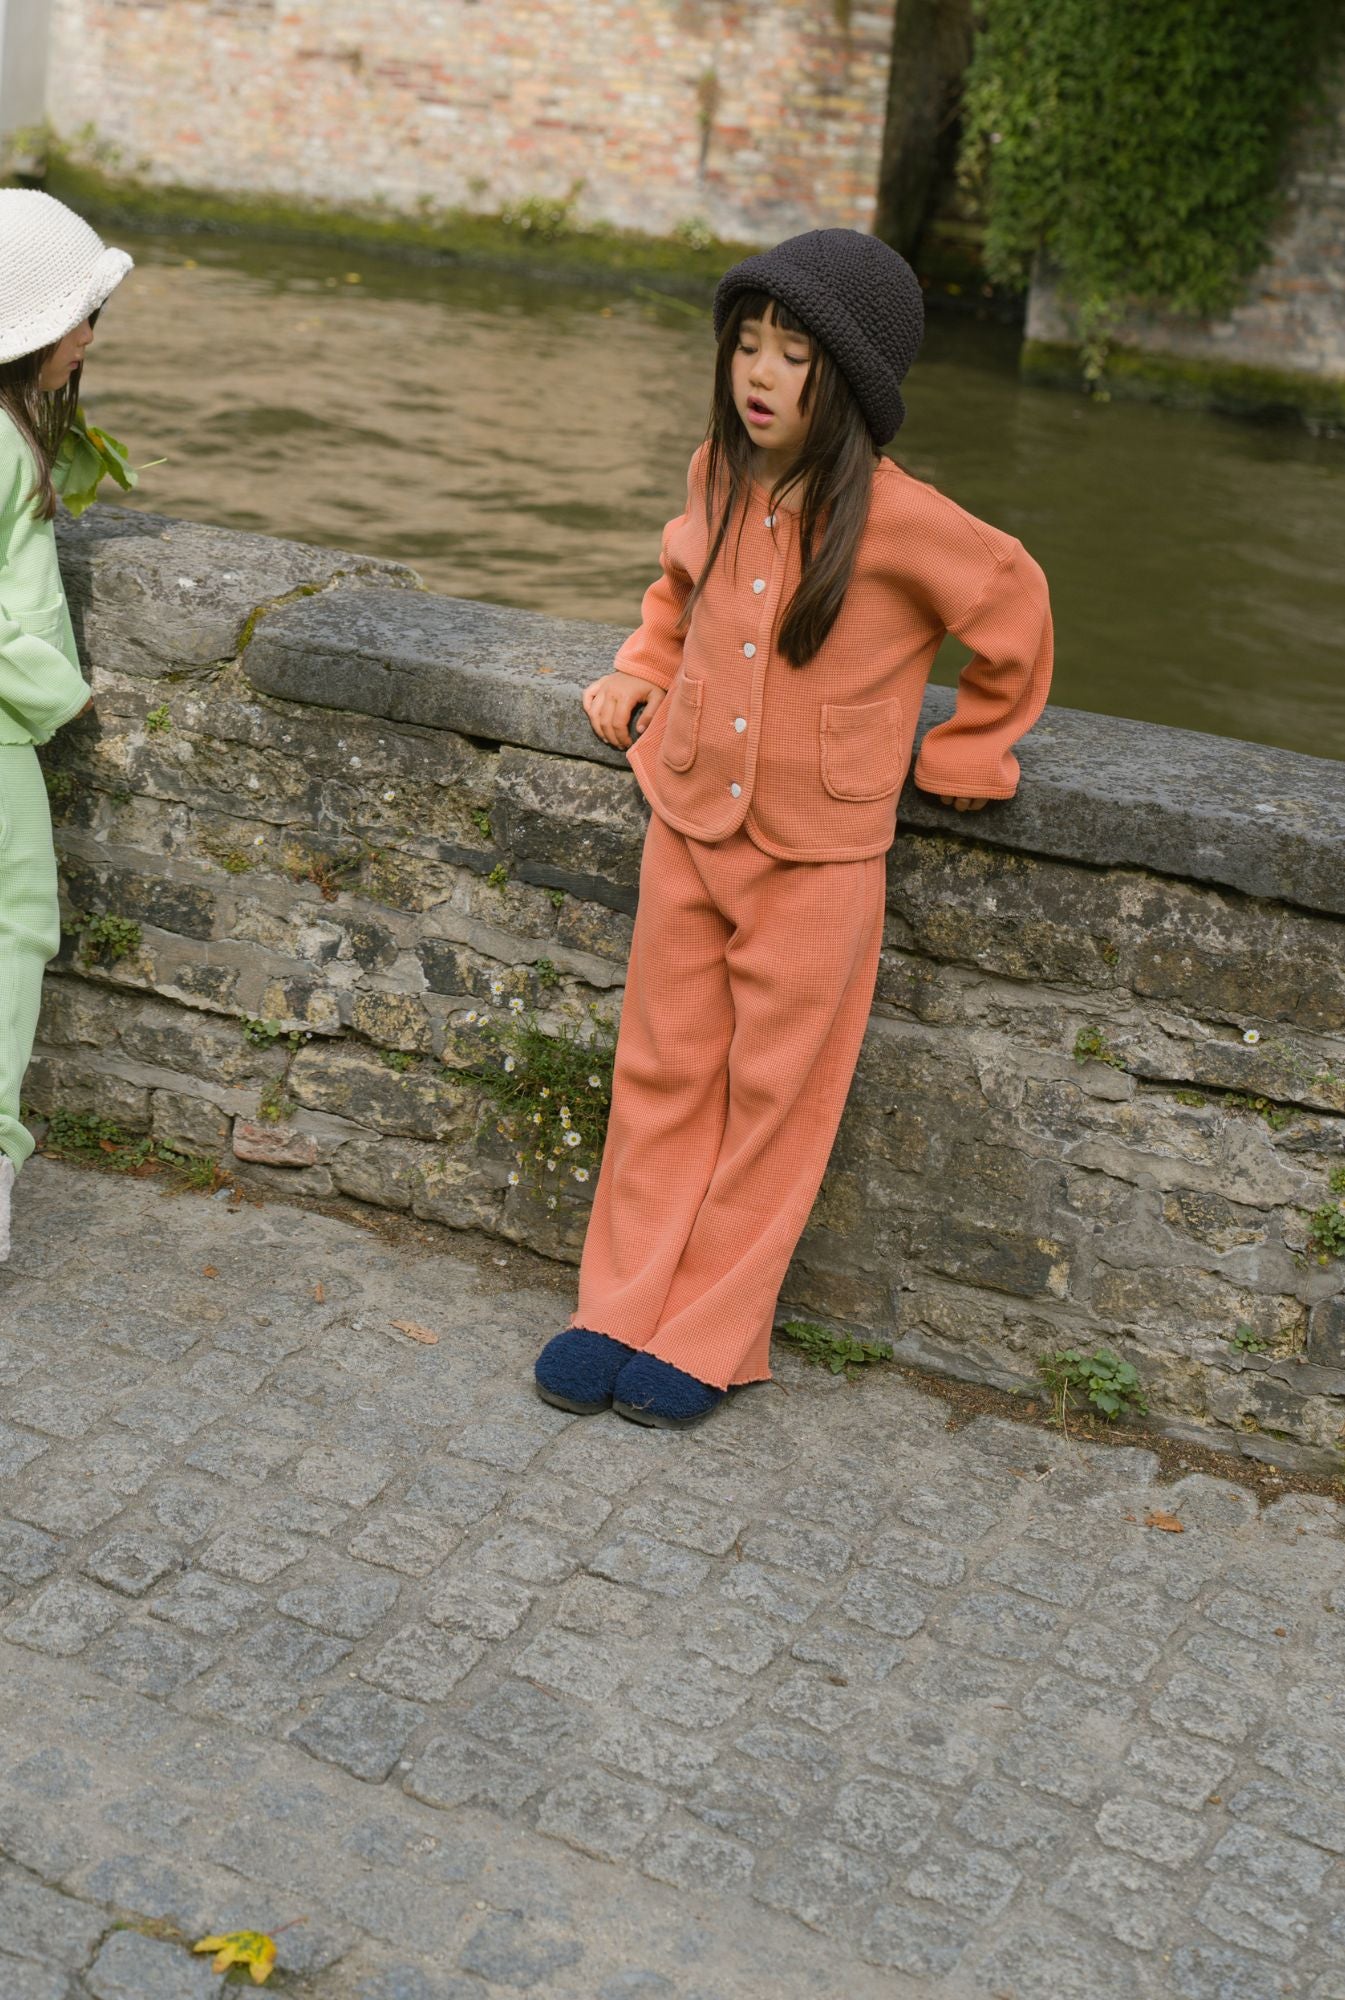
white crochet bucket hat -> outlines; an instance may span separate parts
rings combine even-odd
[[[57,199],[34,189],[0,189],[0,362],[8,362],[49,346],[77,327],[110,296],[134,262],[126,252],[106,246],[89,224]]]

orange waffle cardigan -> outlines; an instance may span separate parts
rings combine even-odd
[[[870,859],[890,846],[928,674],[946,630],[959,636],[975,653],[961,673],[954,716],[926,733],[916,766],[915,783],[935,794],[1001,799],[1014,795],[1019,767],[1010,747],[1029,730],[1045,705],[1052,664],[1052,627],[1045,575],[1022,545],[882,458],[875,467],[869,515],[842,610],[818,655],[798,669],[774,652],[774,632],[800,574],[798,517],[782,509],[769,518],[766,490],[752,486],[740,542],[736,522],[685,632],[678,621],[708,549],[702,447],[690,463],[687,508],[664,529],[660,575],[644,596],[641,626],[619,650],[614,666],[670,692],[629,754],[641,788],[663,821],[692,838],[717,843],[742,828],[764,853],[794,862]]]

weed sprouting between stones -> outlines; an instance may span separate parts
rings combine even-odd
[[[90,1113],[57,1111],[51,1116],[42,1145],[44,1155],[138,1177],[167,1173],[183,1186],[208,1193],[232,1184],[232,1174],[214,1157],[178,1152],[149,1135],[132,1135],[114,1121]]]
[[[1073,1048],[1074,1060],[1081,1064],[1090,1060],[1096,1060],[1122,1071],[1126,1068],[1124,1060],[1106,1041],[1100,1029],[1096,1027],[1079,1029]]]
[[[514,1150],[515,1166],[509,1175],[510,1185],[526,1185],[544,1195],[548,1208],[557,1206],[562,1179],[587,1184],[600,1164],[610,1111],[616,1034],[613,1022],[593,1006],[585,1016],[576,1012],[553,1033],[518,995],[506,999],[504,980],[491,981],[492,1008],[468,1012],[464,1023],[477,1029],[487,1046],[487,1058],[469,1072],[497,1109],[496,1128]]]
[[[141,926],[133,920],[108,913],[98,915],[76,915],[69,928],[77,938],[77,955],[86,966],[111,966],[138,953],[142,943]]]
[[[781,1336],[798,1349],[802,1358],[811,1365],[825,1366],[831,1374],[843,1374],[852,1380],[860,1369],[893,1360],[893,1347],[889,1341],[868,1341],[806,1320],[792,1320],[782,1324],[778,1330]]]
[[[1062,1429],[1076,1398],[1082,1398],[1107,1422],[1114,1422],[1123,1412],[1144,1415],[1149,1411],[1137,1369],[1104,1346],[1089,1356],[1074,1348],[1041,1355],[1038,1368],[1044,1385],[1055,1406],[1055,1419]]]
[[[1322,1202],[1309,1214],[1308,1245],[1320,1265],[1326,1266],[1333,1258],[1345,1257],[1345,1165],[1331,1170],[1328,1185],[1335,1199]]]

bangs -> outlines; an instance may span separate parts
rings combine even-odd
[[[781,331],[802,335],[813,342],[813,336],[788,306],[766,291],[750,291],[738,295],[726,331],[735,334],[745,321],[771,319]]]

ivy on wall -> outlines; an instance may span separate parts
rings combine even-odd
[[[960,173],[986,214],[985,263],[994,281],[1022,287],[1039,253],[1054,267],[1078,314],[1082,342],[1098,357],[1110,328],[1127,303],[1205,316],[1226,308],[1263,257],[1278,205],[1281,172],[1292,127],[1309,100],[1339,23],[1339,0],[978,0],[978,31],[966,83]]]

